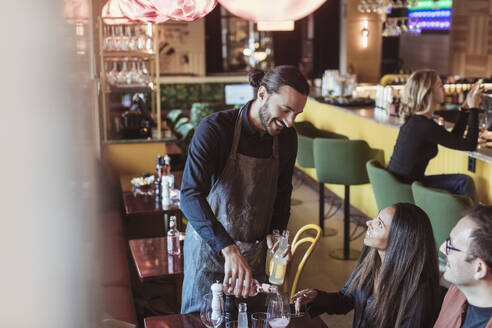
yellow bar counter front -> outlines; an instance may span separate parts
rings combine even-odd
[[[308,121],[318,128],[347,136],[350,140],[365,140],[370,147],[384,150],[384,166],[386,167],[391,157],[401,124],[398,118],[389,116],[382,110],[373,108],[347,107],[342,107],[323,103],[313,98],[309,97],[303,112],[296,118],[297,122]],[[490,180],[492,176],[492,149],[483,148],[473,152],[458,151],[439,146],[439,151],[437,156],[431,160],[425,174],[461,173],[470,175],[475,181],[480,202],[487,204],[492,204],[492,196]],[[375,217],[378,213],[375,198],[370,184],[356,186],[351,186],[350,195],[351,205],[357,208],[362,212],[371,217]],[[326,187],[342,198],[344,197],[344,186],[327,184]],[[476,159],[475,173],[467,170],[469,156]],[[296,167],[316,180],[316,170]]]

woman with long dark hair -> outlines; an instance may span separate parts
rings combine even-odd
[[[439,277],[437,253],[431,225],[428,217],[425,212],[415,205],[406,203],[399,203],[382,210],[376,218],[367,222],[368,229],[364,241],[365,246],[354,270],[345,286],[338,293],[329,293],[313,289],[302,290],[295,294],[293,299],[307,305],[307,312],[313,317],[325,312],[329,314],[345,314],[355,309],[353,327],[395,328],[393,327],[432,327],[440,308]]]

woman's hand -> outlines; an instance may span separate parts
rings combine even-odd
[[[299,299],[299,303],[302,305],[310,303],[315,299],[318,294],[317,290],[313,289],[305,289],[296,293],[292,298],[294,302]]]
[[[464,108],[479,108],[480,105],[482,100],[483,86],[481,86],[480,81],[476,83],[475,83],[468,93],[466,98],[462,106]]]

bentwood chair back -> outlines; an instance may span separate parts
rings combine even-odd
[[[299,229],[293,239],[291,249],[293,257],[299,248],[302,244],[309,244],[301,260],[298,265],[294,278],[291,284],[290,291],[290,298],[294,295],[297,289],[299,279],[302,273],[306,263],[309,259],[313,251],[318,243],[321,236],[321,229],[318,225],[314,224],[307,224]],[[288,292],[289,287],[286,283],[284,286],[285,291]],[[301,238],[301,236],[306,232],[310,233],[310,234]],[[314,234],[314,237],[311,236]]]
[[[299,166],[303,168],[315,168],[314,160],[313,149],[314,138],[325,138],[344,139],[348,139],[346,136],[323,130],[316,128],[311,122],[305,121],[300,122],[295,122],[294,126],[298,135],[298,149],[296,161]],[[337,230],[327,231],[330,229],[324,229],[325,212],[324,207],[325,198],[324,193],[324,184],[320,182],[319,187],[319,225],[326,235],[335,235]]]
[[[372,159],[377,159],[382,161],[383,155],[383,151],[378,149],[372,149],[364,140],[354,140],[315,138],[313,151],[317,178],[320,183],[337,184],[345,186],[344,206],[344,246],[343,250],[337,249],[329,254],[336,259],[357,259],[361,253],[349,248],[350,239],[349,235],[350,223],[350,186],[365,184],[369,183],[366,167],[366,162]]]
[[[425,211],[429,218],[432,226],[437,249],[447,239],[452,229],[463,216],[473,205],[471,198],[465,196],[453,194],[445,190],[426,187],[421,182],[413,182],[412,187],[413,195],[415,200],[415,204]]]
[[[402,202],[414,204],[414,200],[411,185],[403,183],[398,180],[389,172],[376,160],[372,159],[366,163],[367,173],[373,190],[377,205],[379,211],[394,204]]]

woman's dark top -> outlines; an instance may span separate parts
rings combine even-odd
[[[401,181],[405,183],[410,183],[423,178],[427,166],[430,160],[437,155],[438,151],[437,145],[439,144],[452,149],[472,151],[476,149],[478,136],[478,109],[471,109],[468,114],[463,111],[460,111],[454,127],[451,133],[432,120],[420,115],[412,115],[400,128],[399,134],[388,167],[388,171],[394,175]],[[468,132],[466,138],[462,138],[466,127],[467,116],[468,118]]]
[[[373,285],[369,286],[363,290],[355,290],[349,293],[348,288],[361,262],[369,252],[370,248],[364,245],[362,253],[354,270],[342,290],[336,293],[327,293],[322,291],[318,291],[318,295],[307,307],[307,311],[312,318],[323,313],[334,314],[345,314],[354,309],[354,315],[353,328],[368,328],[373,327],[366,312],[367,307],[375,299],[372,293]],[[440,311],[440,304],[427,295],[426,290],[431,281],[427,281],[417,289],[416,293],[411,301],[409,302],[406,314],[400,327],[403,328],[423,328],[432,327]],[[385,326],[389,328],[394,328],[394,322],[390,322]]]

